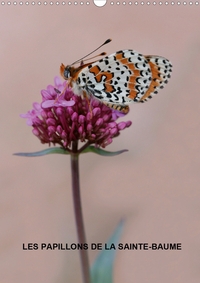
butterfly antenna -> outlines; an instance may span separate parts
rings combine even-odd
[[[71,66],[85,58],[96,51],[103,46],[107,44],[113,40],[109,39],[107,40],[97,48],[85,56],[71,64]]]
[[[93,59],[100,56],[104,56],[108,53],[105,52],[104,52],[100,53],[100,54],[89,58],[85,60],[84,61],[85,63],[87,61]],[[82,61],[82,62],[83,62],[83,61]]]

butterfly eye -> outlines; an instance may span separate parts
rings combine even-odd
[[[71,78],[71,74],[70,70],[71,68],[70,67],[66,67],[63,73],[63,75],[67,80],[70,76]]]

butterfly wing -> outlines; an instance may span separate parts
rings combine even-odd
[[[170,61],[163,57],[159,56],[154,56],[148,55],[150,56],[145,56],[151,68],[152,76],[152,81],[150,86],[146,93],[142,98],[140,101],[140,102],[144,102],[148,100],[158,93],[159,89],[163,89],[165,85],[166,84],[167,84],[169,79],[171,76],[172,69],[172,65]]]
[[[122,105],[127,105],[136,102],[144,102],[150,98],[166,83],[166,79],[164,77],[169,75],[170,63],[167,59],[156,56],[145,56],[133,50],[123,50],[107,56],[99,61],[93,63],[82,69],[78,75],[77,83],[79,87],[84,89],[98,99],[104,102]],[[166,63],[162,63],[164,59]],[[168,70],[166,74],[164,70]]]

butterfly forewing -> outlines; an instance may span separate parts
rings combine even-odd
[[[79,74],[80,80],[80,87],[84,88],[98,99],[108,102],[116,104],[122,104],[126,105],[133,102],[137,102],[143,97],[150,85],[152,78],[151,70],[147,60],[143,55],[136,52],[132,50],[123,50],[110,55],[104,58],[99,61],[92,64],[83,69]]]

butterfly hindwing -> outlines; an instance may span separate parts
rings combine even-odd
[[[146,93],[142,98],[140,101],[140,102],[144,102],[148,100],[158,93],[159,89],[160,89],[164,88],[165,84],[167,84],[169,79],[171,76],[172,69],[172,65],[170,61],[163,57],[157,56],[145,56],[151,68],[152,77],[152,81],[150,86]]]

